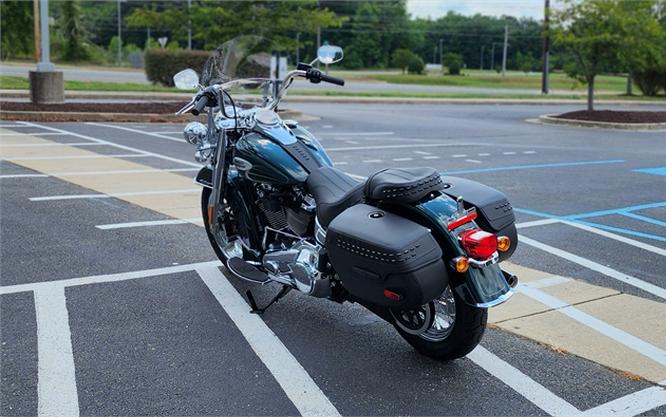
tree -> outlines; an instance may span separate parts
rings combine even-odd
[[[515,57],[516,67],[521,71],[527,74],[540,66],[539,61],[532,56],[528,54],[524,54],[520,52],[517,52]]]
[[[443,69],[447,67],[449,75],[460,75],[461,68],[463,64],[463,58],[461,54],[455,53],[450,52],[443,55],[442,59],[442,63]]]
[[[33,51],[33,19],[32,2],[22,1],[8,1],[2,0],[0,3],[0,27],[1,33],[0,50],[0,57],[4,60],[10,57],[15,57],[21,55],[27,55]]]
[[[414,58],[418,56],[411,51],[407,49],[397,49],[392,53],[391,63],[393,67],[400,68],[403,74],[406,73],[408,67],[410,63]]]
[[[553,37],[556,46],[565,51],[571,59],[564,69],[571,76],[588,85],[588,110],[594,110],[594,85],[596,76],[609,69],[640,71],[660,56],[659,50],[663,44],[663,31],[658,21],[653,14],[655,0],[640,0],[629,2],[618,0],[588,0],[580,2],[573,0],[566,0],[567,7],[562,11],[554,14]]]

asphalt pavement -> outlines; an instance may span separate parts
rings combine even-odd
[[[442,364],[418,355],[385,323],[357,305],[341,305],[292,293],[261,317],[250,314],[242,295],[250,286],[228,275],[218,264],[198,220],[198,191],[189,179],[194,175],[193,148],[181,140],[180,125],[148,124],[0,123],[0,266],[0,344],[1,350],[0,415],[490,415],[666,415],[666,364],[663,321],[666,255],[666,152],[664,132],[626,132],[541,125],[524,121],[542,114],[568,111],[566,106],[288,104],[320,120],[301,122],[319,136],[338,167],[361,178],[385,166],[432,166],[445,173],[479,181],[505,192],[514,206],[524,238],[511,262],[525,285],[502,309],[495,311],[481,347],[464,359]],[[252,288],[260,303],[269,299],[277,287]]]

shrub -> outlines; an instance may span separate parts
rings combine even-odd
[[[144,53],[145,70],[148,80],[154,83],[159,83],[165,86],[174,86],[172,76],[184,69],[190,68],[196,71],[201,75],[205,63],[210,53],[204,51],[184,50],[149,49]]]
[[[647,96],[656,96],[662,88],[666,91],[666,68],[661,70],[652,70],[633,74],[634,81],[638,86],[642,93]]]
[[[442,63],[443,67],[448,68],[448,75],[460,75],[461,69],[463,65],[463,58],[461,54],[453,53],[446,53],[442,58]]]
[[[396,49],[393,53],[391,59],[391,65],[396,68],[400,68],[404,74],[408,68],[411,61],[419,57],[415,53],[410,50],[406,49]]]
[[[407,68],[408,72],[412,74],[422,74],[425,68],[425,64],[422,58],[415,54],[409,62]]]

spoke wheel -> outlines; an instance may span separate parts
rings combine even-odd
[[[432,307],[434,311],[434,318],[431,325],[423,332],[418,335],[426,340],[435,342],[445,340],[452,332],[455,324],[456,316],[456,303],[450,286],[447,287],[443,294],[437,299],[429,303]]]

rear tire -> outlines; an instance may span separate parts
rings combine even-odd
[[[455,321],[452,329],[446,338],[440,341],[428,340],[420,335],[412,334],[407,332],[394,323],[395,327],[401,336],[420,353],[426,356],[439,360],[446,361],[456,359],[463,357],[473,350],[480,342],[485,331],[487,320],[487,309],[474,307],[468,305],[457,295],[456,291],[452,291],[455,302]]]

